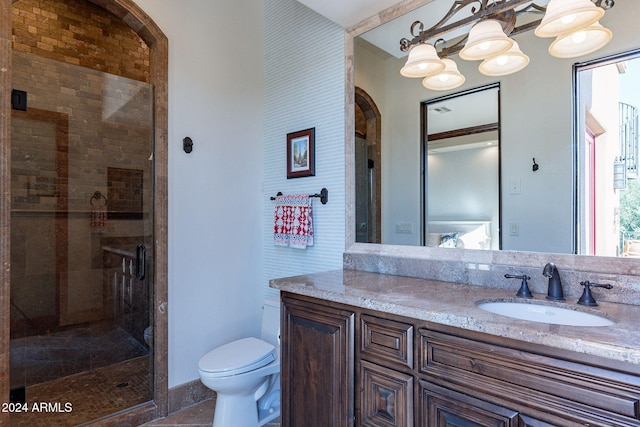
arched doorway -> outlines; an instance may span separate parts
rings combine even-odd
[[[155,244],[152,249],[153,271],[152,303],[154,340],[152,389],[154,398],[149,403],[138,406],[127,414],[120,414],[119,418],[133,417],[139,423],[167,414],[167,316],[166,312],[167,288],[167,81],[168,42],[161,30],[132,0],[86,0],[108,11],[136,32],[149,48],[149,82],[153,87],[153,136],[154,140],[152,156],[153,162],[153,192],[152,196],[154,208],[151,220]],[[0,370],[2,402],[9,402],[9,365],[10,332],[11,232],[11,177],[12,117],[11,100],[12,78],[12,5],[14,1],[0,0],[0,207],[0,292]],[[8,414],[0,414],[0,425],[9,424]]]
[[[356,242],[369,243],[381,243],[381,115],[374,101],[363,88],[355,87],[355,164],[356,172],[355,176],[356,196],[355,204],[356,228]]]

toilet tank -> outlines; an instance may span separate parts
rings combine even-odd
[[[280,342],[280,302],[278,298],[274,297],[266,298],[263,308],[263,314],[262,323],[261,338],[279,348]]]

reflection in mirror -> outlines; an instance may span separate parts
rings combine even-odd
[[[356,193],[356,241],[366,243],[380,243],[380,165],[381,151],[380,128],[381,117],[378,109],[372,98],[365,91],[355,88],[355,184],[357,188]]]
[[[464,85],[453,90],[458,92],[495,83],[500,83],[500,186],[503,190],[499,200],[502,232],[498,240],[502,250],[568,254],[579,253],[589,254],[581,236],[584,229],[584,201],[577,198],[574,110],[573,64],[632,50],[638,46],[634,16],[637,12],[631,2],[616,2],[616,6],[607,11],[600,22],[612,31],[614,37],[607,46],[598,52],[574,59],[560,59],[550,56],[548,50],[552,40],[536,37],[531,30],[512,36],[530,59],[529,65],[517,73],[500,77],[487,77],[478,71],[479,61],[461,61],[456,54],[451,56],[466,79]],[[398,47],[398,41],[406,36],[412,21],[422,20],[427,28],[444,15],[440,12],[451,7],[452,0],[421,1],[422,6],[377,27],[362,25],[365,31],[355,30],[353,62],[355,86],[366,92],[375,103],[380,113],[380,176],[376,184],[380,190],[380,241],[384,244],[420,246],[424,241],[422,222],[423,208],[421,182],[421,122],[420,106],[424,101],[452,93],[431,91],[423,87],[420,80],[402,77],[399,72],[407,60]],[[349,226],[357,226],[355,219]]]
[[[577,97],[576,118],[578,142],[579,200],[581,205],[578,221],[578,244],[580,253],[590,255],[640,257],[640,187],[638,181],[638,111],[640,104],[640,51],[576,65],[576,83]]]
[[[422,105],[426,134],[422,155],[425,168],[423,188],[423,201],[427,203],[423,208],[422,228],[423,236],[423,245],[453,248],[480,249],[499,249],[500,220],[499,209],[500,186],[499,181],[499,85],[492,85],[425,101]]]

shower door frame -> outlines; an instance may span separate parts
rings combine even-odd
[[[154,148],[153,152],[154,166],[154,216],[153,227],[155,244],[154,255],[153,299],[151,309],[154,313],[154,338],[152,392],[153,400],[117,416],[118,420],[129,419],[141,422],[168,415],[168,348],[167,325],[168,321],[167,306],[168,284],[168,163],[167,159],[168,139],[168,39],[151,18],[131,0],[87,0],[97,5],[117,16],[137,33],[150,49],[150,82],[154,88]],[[11,117],[12,5],[15,0],[0,0],[0,402],[9,402],[10,296],[11,176]],[[9,413],[0,412],[0,425],[9,424]]]

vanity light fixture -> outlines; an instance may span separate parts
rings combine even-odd
[[[590,0],[550,0],[546,8],[546,12],[542,20],[534,32],[537,37],[556,37],[562,34],[574,32],[583,29],[596,22],[604,16],[604,10],[598,7]]]
[[[450,56],[457,53],[462,60],[482,60],[478,71],[489,76],[501,76],[511,74],[521,70],[529,64],[529,58],[511,37],[535,28],[534,33],[540,37],[555,37],[549,48],[549,54],[559,58],[570,58],[589,54],[601,48],[611,40],[612,33],[597,22],[607,10],[614,6],[614,0],[550,0],[546,7],[537,5],[534,0],[456,0],[444,17],[430,29],[425,30],[421,21],[415,21],[410,28],[412,39],[402,38],[400,42],[400,51],[409,52],[409,58],[400,73],[406,77],[423,77],[423,86],[433,90],[448,90],[459,86],[465,81]],[[444,48],[438,53],[430,41],[444,34],[463,29],[472,24],[467,35],[455,37],[450,48]],[[543,15],[541,19],[526,22],[517,27],[517,16],[537,14]],[[471,14],[453,22],[449,22],[452,17],[463,10],[468,14],[470,8]]]
[[[489,76],[501,76],[511,74],[521,70],[527,66],[530,61],[529,57],[520,50],[518,43],[514,41],[513,46],[508,51],[486,59],[480,64],[479,71],[483,74]]]
[[[438,73],[424,78],[422,83],[425,88],[433,90],[447,90],[456,88],[460,86],[465,82],[465,78],[459,71],[455,62],[449,58],[443,58],[442,61],[444,62],[445,66],[444,70]]]
[[[612,33],[609,29],[605,28],[598,22],[597,22],[584,29],[581,29],[571,33],[566,33],[558,36],[552,43],[549,48],[549,53],[553,56],[559,58],[572,58],[588,54],[597,51],[608,43],[612,37]]]
[[[431,74],[423,79],[422,83],[425,88],[433,90],[447,90],[456,88],[462,85],[465,81],[465,77],[460,72],[455,61],[450,58],[445,56],[441,59],[445,66],[443,70],[437,73]],[[446,41],[441,38],[434,43],[434,48],[438,47],[438,48],[442,49],[446,48]]]
[[[551,0],[547,6],[545,15],[540,24],[533,32],[539,37],[556,37],[555,41],[549,46],[549,52],[552,56],[560,58],[573,58],[591,53],[606,45],[612,39],[612,33],[598,22],[604,15],[605,11],[590,0]],[[609,7],[613,6],[613,2],[609,2]]]
[[[434,46],[430,44],[422,43],[415,46],[410,50],[408,59],[405,65],[400,72],[404,77],[415,78],[420,78],[443,71],[445,69],[445,65],[443,61],[441,61]]]
[[[485,19],[474,24],[469,33],[468,40],[465,45],[459,53],[461,59],[473,61],[486,59],[503,53],[509,50],[515,42],[507,36],[503,30],[501,23],[495,19]]]

